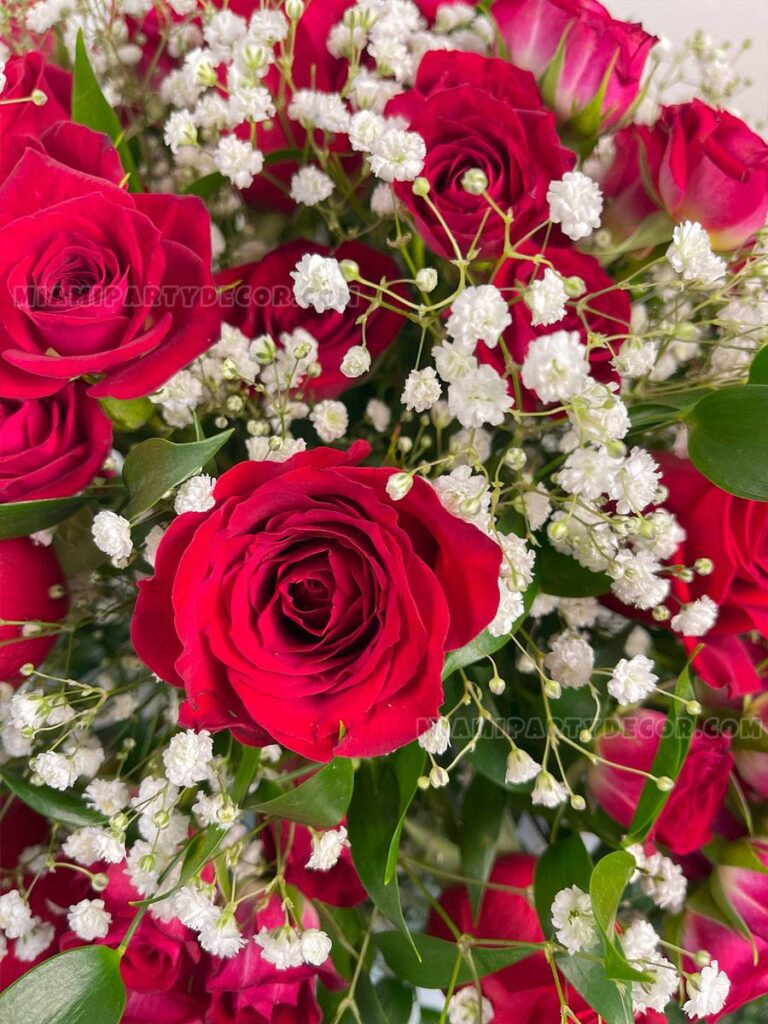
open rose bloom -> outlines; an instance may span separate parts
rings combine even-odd
[[[677,48],[652,23],[626,22],[597,0],[13,0],[0,14],[0,1024],[755,1024],[768,1018],[768,149],[751,107],[723,5],[723,34],[697,32]]]

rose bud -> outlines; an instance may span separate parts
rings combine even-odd
[[[598,0],[497,0],[490,9],[498,25],[511,62],[532,72],[539,79],[544,99],[555,111],[559,121],[579,136],[592,136],[614,128],[630,110],[639,95],[642,75],[649,53],[657,40],[638,24],[614,19]]]
[[[677,854],[691,853],[709,842],[712,836],[712,822],[724,798],[732,765],[729,736],[708,736],[697,729],[694,735],[684,764],[650,838]],[[650,772],[667,720],[662,713],[647,709],[642,709],[622,719],[622,732],[618,734],[604,734],[596,741],[596,753],[613,764],[596,764],[589,771],[589,786],[593,797],[603,809],[624,827],[629,827],[646,780],[643,776],[622,770],[620,766]]]
[[[63,593],[64,580],[58,560],[51,549],[35,543],[27,538],[0,540],[0,618],[5,624],[0,624],[0,679],[11,682],[19,681],[21,667],[29,663],[36,666],[44,659],[56,641],[56,632],[45,635],[45,623],[58,623],[67,612],[68,602]],[[35,637],[35,631],[43,634]]]
[[[601,183],[607,201],[604,222],[616,238],[628,238],[654,215],[660,232],[653,242],[671,237],[673,224],[688,220],[700,223],[707,232],[714,250],[731,251],[749,243],[764,225],[768,211],[768,145],[738,117],[697,100],[663,108],[655,126],[632,125],[617,133],[615,156]],[[658,214],[659,209],[669,216],[667,224]]]

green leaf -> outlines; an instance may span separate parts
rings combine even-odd
[[[412,945],[398,932],[389,931],[375,934],[372,939],[382,953],[388,965],[398,977],[420,987],[433,989],[446,988],[450,985],[458,958],[462,955],[458,946],[453,942],[420,933],[411,935]],[[509,947],[485,947],[473,945],[470,950],[475,973],[465,959],[459,968],[456,984],[461,985],[472,982],[475,976],[482,977],[516,963],[541,950],[541,944],[518,943]]]
[[[588,893],[592,869],[592,863],[580,835],[572,835],[549,847],[537,861],[534,880],[534,902],[543,931],[547,937],[551,937],[554,931],[551,919],[551,909],[554,898],[562,889],[575,885]]]
[[[387,882],[387,872],[392,845],[397,840],[403,802],[397,771],[389,760],[377,761],[363,761],[356,772],[354,790],[349,808],[347,823],[353,860],[363,886],[378,909],[401,930],[408,942],[412,942],[403,914],[396,871]]]
[[[388,885],[395,875],[398,861],[400,841],[407,812],[416,793],[418,779],[424,772],[425,752],[417,743],[413,743],[393,753],[390,764],[394,771],[397,779],[399,798],[398,810],[399,814],[397,825],[393,834],[388,853],[384,881]]]
[[[330,828],[336,825],[346,814],[353,793],[354,771],[352,762],[345,758],[337,758],[326,765],[304,782],[279,796],[264,802],[249,806],[248,810],[293,821],[319,828]]]
[[[198,472],[223,446],[233,434],[233,428],[202,441],[181,444],[177,444],[161,438],[152,438],[142,442],[132,449],[126,458],[123,470],[123,479],[129,494],[128,504],[123,514],[133,520],[153,507],[167,492]]]
[[[183,194],[197,196],[204,199],[209,199],[228,183],[226,178],[218,172],[213,172],[198,179],[183,189]]]
[[[545,541],[537,552],[537,581],[540,591],[545,594],[562,597],[578,597],[597,596],[607,593],[610,588],[610,579],[606,574],[593,572],[582,566],[573,558],[557,551]]]
[[[102,398],[99,404],[118,430],[129,432],[136,431],[148,421],[154,413],[155,407],[148,398],[139,398],[127,400],[122,400],[111,398]]]
[[[86,498],[81,496],[31,501],[0,503],[0,540],[27,536],[38,531],[55,526],[79,510],[86,503]]]
[[[616,851],[602,858],[595,867],[590,880],[589,891],[594,915],[604,947],[606,972],[607,976],[615,980],[634,982],[652,981],[651,976],[632,967],[618,946],[615,928],[617,910],[625,889],[636,869],[636,864],[633,856],[625,851]]]
[[[749,384],[758,385],[768,385],[768,346],[764,346],[756,355],[751,364],[749,372]]]
[[[682,700],[673,701],[667,716],[667,722],[650,771],[656,777],[666,777],[676,781],[686,757],[695,727],[696,717],[687,712],[684,701],[693,701],[695,696],[690,679],[690,660],[679,676],[675,689],[675,695]],[[645,783],[628,832],[627,844],[642,843],[650,834],[671,793],[661,791],[652,779],[648,779]]]
[[[385,977],[375,987],[375,991],[384,1014],[385,1024],[406,1024],[410,1021],[414,999],[414,993],[410,986],[403,983],[400,979],[392,977]]]
[[[486,629],[466,645],[447,654],[442,674],[443,680],[447,679],[453,672],[479,661],[485,657],[494,653],[506,645],[522,624],[538,590],[538,580],[526,590],[523,598],[524,612],[514,623],[510,632],[499,637],[492,636]]]
[[[506,801],[505,791],[482,776],[477,774],[468,787],[463,800],[461,815],[461,840],[462,874],[473,881],[467,884],[474,920],[478,917],[489,875],[495,858],[497,842]]]
[[[0,996],[0,1024],[119,1024],[125,1006],[126,992],[120,974],[119,957],[115,949],[96,944],[68,950],[44,962],[22,976]]]
[[[82,30],[78,30],[76,44],[72,102],[72,116],[73,120],[110,137],[118,151],[124,169],[129,176],[129,191],[140,191],[140,183],[132,153],[124,137],[124,130],[115,112],[104,97],[89,60],[83,37]]]
[[[603,1018],[604,1024],[633,1024],[634,1016],[632,1011],[631,990],[629,985],[620,986],[608,977],[602,963],[577,955],[557,954],[556,958],[559,969],[569,982],[591,1007]]]
[[[768,502],[768,384],[733,385],[714,392],[701,399],[682,415],[688,427],[688,448],[690,459],[701,473],[721,489],[743,498]]]
[[[76,828],[97,825],[104,825],[106,820],[101,814],[90,808],[75,793],[59,791],[47,786],[35,786],[5,766],[0,772],[0,776],[13,794],[26,805],[43,816],[59,823]]]
[[[198,874],[213,857],[226,834],[226,829],[211,826],[193,836],[189,842],[183,854],[179,853],[174,859],[173,864],[177,863],[180,856],[182,862],[178,879],[172,888],[164,888],[161,884],[158,894],[143,900],[136,900],[134,905],[147,907],[168,898],[179,890]]]

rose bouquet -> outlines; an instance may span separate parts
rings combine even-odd
[[[0,1024],[670,1024],[768,1012],[768,921],[768,144],[729,108],[744,83],[730,54],[699,33],[677,52],[639,25],[615,21],[597,0],[221,0],[8,0],[0,23]]]

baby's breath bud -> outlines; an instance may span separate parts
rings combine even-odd
[[[40,107],[44,106],[48,100],[47,94],[39,89],[34,89],[31,95],[31,99],[34,105]]]
[[[705,950],[698,950],[693,957],[696,966],[701,967],[708,966],[711,961],[711,955]]]
[[[244,407],[244,402],[241,396],[237,395],[230,395],[226,401],[226,408],[230,413],[235,414],[241,412]]]
[[[670,616],[669,610],[663,606],[657,606],[652,611],[652,616],[655,621],[660,622],[668,620]]]
[[[582,296],[586,293],[586,285],[583,279],[577,276],[572,276],[564,279],[564,288],[567,295],[572,298],[578,298]]]
[[[410,453],[413,447],[413,442],[411,438],[404,436],[399,439],[398,444],[398,449],[401,453],[406,454]]]
[[[694,564],[694,570],[699,575],[705,576],[711,574],[714,568],[713,563],[711,559],[702,557],[696,560]]]
[[[239,375],[237,364],[231,357],[224,360],[221,369],[222,377],[226,380],[235,380]]]
[[[277,350],[274,340],[269,335],[265,334],[254,340],[252,347],[253,354],[258,362],[263,365],[271,364],[275,358]]]
[[[572,809],[579,812],[585,810],[586,806],[586,802],[583,796],[577,794],[573,794],[570,799],[570,804]]]
[[[109,882],[109,877],[104,873],[100,872],[93,875],[91,881],[91,886],[95,892],[101,892],[105,890]]]
[[[429,774],[429,783],[434,788],[441,788],[447,785],[449,781],[449,776],[447,771],[442,767],[438,765],[434,765]]]
[[[484,171],[480,168],[471,168],[464,173],[461,180],[461,186],[467,192],[474,195],[480,195],[488,188],[488,178]]]
[[[673,780],[667,776],[661,776],[656,780],[656,784],[659,791],[664,792],[670,792],[674,787],[674,780]]]
[[[314,360],[307,369],[307,376],[312,379],[319,377],[322,372],[322,367],[320,363]]]
[[[22,665],[19,671],[22,676],[27,677],[31,676],[35,670],[33,663],[26,663]]]
[[[505,454],[504,459],[505,463],[511,468],[516,471],[521,471],[527,460],[526,455],[523,449],[519,448],[509,448]]]
[[[549,679],[544,683],[544,691],[546,696],[550,699],[557,699],[561,696],[562,690],[561,686],[557,681]]]
[[[695,324],[689,323],[680,323],[675,327],[674,334],[677,339],[686,342],[696,341],[699,336],[699,329]]]
[[[591,730],[585,728],[581,730],[579,734],[579,738],[580,742],[585,743],[589,743],[592,739],[592,734]]]
[[[685,706],[687,713],[691,715],[696,716],[700,715],[702,711],[702,707],[700,703],[696,700],[692,700],[687,702]]]
[[[55,600],[60,599],[65,596],[65,589],[63,585],[59,584],[55,584],[48,588],[48,595],[50,598]]]
[[[435,289],[438,282],[438,276],[437,271],[433,268],[427,267],[418,271],[415,278],[417,286],[424,292],[428,293]]]
[[[400,500],[408,494],[413,485],[413,478],[411,474],[402,472],[394,474],[387,479],[386,489],[389,496],[394,502]]]
[[[430,786],[430,781],[428,777],[422,774],[417,780],[417,785],[419,789],[423,790],[427,790]]]
[[[301,17],[304,11],[305,6],[303,0],[286,0],[284,8],[285,13],[289,20],[294,21],[298,21]]]
[[[564,521],[559,520],[549,524],[548,529],[548,533],[551,540],[556,541],[562,541],[566,539],[568,535],[568,528]]]
[[[344,259],[339,262],[339,267],[344,278],[348,282],[354,281],[358,279],[360,275],[360,269],[358,264],[356,261],[349,259]]]
[[[430,183],[425,177],[419,176],[413,181],[412,190],[413,194],[420,197],[426,196],[430,190]]]
[[[663,504],[669,496],[669,489],[664,485],[660,485],[655,492],[653,502],[655,504]]]
[[[155,858],[153,854],[146,854],[139,859],[139,866],[142,872],[152,872],[155,867]]]
[[[504,693],[506,686],[505,681],[497,675],[494,675],[489,682],[489,688],[492,694],[499,696]]]
[[[681,568],[677,574],[679,579],[685,583],[689,583],[693,581],[695,573],[691,569],[687,568]]]
[[[166,810],[160,810],[153,815],[152,820],[156,828],[160,830],[167,828],[170,821],[170,813]]]
[[[121,812],[110,818],[109,823],[110,830],[115,833],[122,832],[128,827],[129,821],[128,817],[125,813]]]

